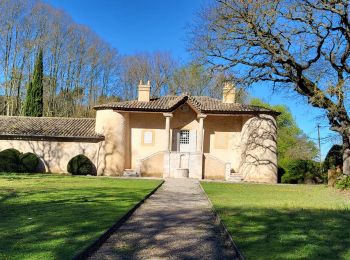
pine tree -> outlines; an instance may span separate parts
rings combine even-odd
[[[24,111],[24,115],[27,116],[41,117],[43,114],[43,52],[41,48],[40,50],[36,60],[32,80],[29,82],[27,92],[25,103]]]

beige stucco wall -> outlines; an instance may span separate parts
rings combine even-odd
[[[186,104],[185,104],[177,108],[173,113],[173,117],[170,125],[171,129],[188,130],[198,129],[199,125],[196,112]]]
[[[241,134],[242,126],[249,117],[245,116],[228,116],[208,115],[204,120],[204,152],[213,156],[224,162],[229,162],[234,170],[238,171],[241,158]],[[162,113],[137,113],[130,112],[129,118],[130,136],[130,168],[137,169],[140,165],[140,161],[145,158],[165,150],[166,135],[165,134],[165,118]],[[199,124],[196,113],[189,105],[185,104],[174,110],[170,125],[170,129],[175,129],[198,130]],[[205,162],[204,169],[204,178],[225,179],[224,168],[217,173],[213,157]],[[153,140],[152,144],[144,144],[142,141],[144,131],[152,131],[153,135]],[[148,168],[150,167],[148,162]]]
[[[81,154],[86,155],[97,167],[97,158],[96,153],[98,149],[100,143],[78,142],[80,141],[74,142],[51,141],[19,140],[0,140],[0,151],[6,149],[10,148],[14,148],[24,153],[27,152],[31,152],[36,154],[40,157],[42,161],[45,166],[47,172],[53,172],[60,173],[67,172],[67,165],[70,159],[75,156]]]
[[[277,125],[274,117],[269,115],[259,115],[261,116],[256,116],[248,120],[244,125],[242,131],[242,136],[241,140],[242,144],[242,154],[239,172],[243,174],[244,181],[255,182],[277,183],[277,145],[276,141],[277,135]]]
[[[101,142],[98,147],[97,164],[97,175],[121,175],[127,164],[126,160],[128,157],[127,153],[128,145],[129,113],[119,113],[112,110],[98,110],[96,114],[96,132],[105,136],[105,141]]]
[[[130,113],[130,133],[131,153],[130,157],[131,163],[131,168],[135,169],[138,165],[139,161],[155,153],[160,152],[165,150],[165,119],[162,113]],[[143,136],[144,131],[151,131],[153,136],[153,144],[145,144],[142,142]]]
[[[246,116],[226,116],[208,115],[204,122],[204,140],[203,149],[204,153],[210,154],[216,157],[225,162],[231,163],[231,167],[237,172],[239,167],[241,158],[241,134],[243,123],[249,118]],[[210,167],[206,167],[207,171]]]
[[[131,168],[136,169],[138,168],[141,160],[148,157],[156,154],[160,152],[164,152],[166,148],[165,118],[163,113],[133,113],[131,112],[129,117],[130,135],[130,162]],[[170,129],[185,129],[187,130],[198,129],[198,125],[197,114],[186,104],[174,110],[170,125]],[[152,144],[144,144],[142,140],[145,131],[152,131],[153,135],[153,140]],[[157,164],[162,163],[162,167],[164,167],[164,160],[161,162],[157,156],[158,159],[151,159],[157,161]],[[159,165],[156,165],[157,170],[152,169],[152,172],[159,171]],[[148,162],[147,168],[150,168],[150,163]]]
[[[209,154],[204,154],[204,165],[203,169],[204,173],[204,178],[207,179],[212,179],[225,180],[225,172],[226,168],[225,167],[225,163],[219,159]]]
[[[159,177],[159,178],[163,177],[164,154],[163,152],[159,152],[152,155],[140,161],[140,172],[142,177]]]

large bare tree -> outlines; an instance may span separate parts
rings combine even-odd
[[[121,59],[120,70],[120,80],[119,84],[123,99],[132,99],[136,97],[137,93],[137,86],[141,79],[144,83],[150,80],[152,86],[151,91],[151,95],[156,97],[162,95],[167,94],[169,90],[169,84],[172,76],[177,66],[176,60],[168,52],[164,52],[156,51],[158,52],[146,53],[142,53],[133,55],[125,56]]]
[[[110,46],[88,28],[77,24],[66,14],[39,0],[0,0],[0,96],[3,101],[0,105],[0,114],[17,115],[22,113],[22,105],[26,92],[26,86],[33,72],[34,59],[40,48],[44,50],[44,116],[92,116],[93,112],[90,108],[97,103],[101,96],[107,97],[114,92],[114,88],[118,75],[119,58],[116,50]]]
[[[272,82],[274,87],[289,90],[293,90],[304,97],[311,106],[324,109],[332,130],[337,132],[343,137],[343,173],[350,175],[350,150],[349,146],[350,128],[350,121],[347,109],[349,104],[348,93],[350,70],[349,58],[350,54],[350,31],[349,0],[216,0],[203,10],[193,29],[192,49],[197,56],[215,69],[228,70],[236,75],[238,84],[250,85],[256,82]]]

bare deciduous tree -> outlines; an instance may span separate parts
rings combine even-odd
[[[97,103],[100,95],[108,96],[113,90],[118,74],[118,56],[116,50],[103,41],[88,28],[74,23],[71,18],[62,11],[53,8],[49,5],[40,1],[30,0],[0,0],[0,95],[5,96],[3,104],[6,108],[0,107],[0,112],[9,115],[17,115],[21,114],[22,103],[26,94],[26,85],[32,74],[34,59],[40,47],[44,50],[44,86],[45,97],[44,116],[92,116],[93,111],[89,109]]]
[[[172,76],[177,65],[177,63],[169,53],[165,52],[155,52],[153,53],[148,53],[132,55],[123,57],[120,67],[121,67],[120,78],[121,91],[124,99],[131,99],[136,97],[137,91],[137,86],[140,80],[144,82],[151,81],[152,88],[151,91],[152,96],[160,96],[168,93],[169,84]]]
[[[304,97],[311,106],[324,109],[332,129],[343,136],[343,157],[344,161],[343,170],[344,174],[350,174],[350,121],[347,110],[349,100],[347,95],[350,72],[349,58],[350,54],[350,35],[349,4],[348,0],[295,0],[291,1],[283,0],[216,0],[202,12],[200,17],[193,29],[192,50],[204,61],[214,69],[229,70],[237,77],[237,82],[247,86],[256,82],[272,82],[275,88],[292,89]]]

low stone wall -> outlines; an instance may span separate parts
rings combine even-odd
[[[139,162],[140,172],[142,177],[157,177],[162,178],[163,176],[164,155],[164,153],[162,152],[158,152],[144,159],[143,159]]]
[[[178,169],[189,169],[189,178],[202,179],[203,154],[201,153],[176,152],[168,152],[164,154],[164,177],[178,178]]]
[[[37,154],[42,161],[45,167],[46,172],[52,172],[63,173],[67,172],[67,165],[70,159],[75,156],[79,154],[83,154],[87,156],[95,165],[98,169],[98,158],[97,154],[99,145],[102,142],[96,141],[83,141],[85,142],[74,140],[70,141],[54,140],[0,140],[0,151],[10,148],[14,148],[23,153],[27,152],[31,152]]]
[[[204,154],[204,170],[203,168],[204,175],[204,179],[224,180],[226,179],[226,163],[223,162],[217,158],[209,154]]]

